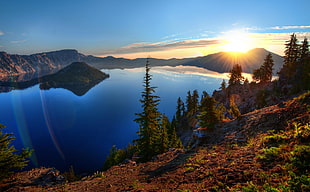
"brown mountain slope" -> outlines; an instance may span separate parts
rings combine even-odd
[[[200,146],[193,150],[186,151],[173,149],[168,152],[158,156],[151,162],[138,164],[131,162],[112,167],[108,171],[95,174],[80,181],[62,185],[42,186],[33,186],[29,184],[16,184],[6,191],[14,191],[22,190],[31,191],[146,191],[266,191],[276,189],[283,191],[308,191],[310,187],[309,175],[310,139],[310,128],[309,124],[310,118],[310,91],[308,93],[290,101],[258,110],[242,115],[240,118],[222,123],[215,131],[209,133],[209,136],[200,142]],[[22,180],[16,175],[15,182]],[[9,184],[3,184],[3,190]]]

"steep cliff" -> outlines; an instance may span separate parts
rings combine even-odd
[[[42,75],[46,75],[55,72],[64,67],[74,62],[83,60],[86,56],[77,52],[76,50],[59,50],[61,51],[56,51],[44,53],[40,53],[31,55],[25,55],[9,54],[5,52],[0,52],[0,76],[15,75],[19,75],[25,73],[37,73],[42,76]]]

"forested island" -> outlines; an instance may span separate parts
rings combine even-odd
[[[40,84],[40,89],[46,90],[52,88],[63,88],[72,91],[75,95],[81,96],[85,94],[89,90],[97,84],[103,80],[109,77],[109,75],[102,72],[95,68],[90,66],[83,62],[74,62],[69,65],[65,67],[57,72],[53,74],[38,77],[34,77],[29,80],[19,80],[15,81],[10,79],[0,81],[0,85],[2,90],[6,92],[13,90],[24,89],[31,87],[37,84]]]

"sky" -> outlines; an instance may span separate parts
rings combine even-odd
[[[170,58],[180,58],[200,56],[223,51],[246,51],[253,48],[265,48],[270,51],[283,55],[285,41],[289,39],[292,33],[296,33],[298,39],[302,40],[306,37],[310,40],[310,0],[258,0],[218,0],[214,1],[206,0],[93,0],[0,0],[0,50],[13,54],[30,54],[65,49],[75,49],[86,55],[105,56],[111,55],[117,57],[134,58],[141,57]]]

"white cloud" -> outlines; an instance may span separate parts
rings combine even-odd
[[[307,26],[278,26],[270,27],[270,29],[279,30],[294,29],[310,29],[310,25],[305,25]]]
[[[113,55],[118,57],[133,58],[139,57],[138,54],[155,54],[159,58],[174,58],[172,57],[180,58],[205,55],[210,54],[217,52],[223,51],[226,42],[225,40],[225,34],[230,32],[223,32],[218,34],[219,36],[211,38],[212,37],[203,37],[200,33],[200,37],[188,37],[187,39],[177,38],[169,40],[157,42],[150,43],[146,42],[141,42],[130,44],[126,46],[116,49],[103,51],[97,54],[101,56]],[[262,32],[270,28],[256,28],[258,27],[245,28],[240,31],[246,33],[249,38],[250,38],[252,43],[251,48],[263,48],[281,55],[283,54],[284,46],[285,42],[290,39],[291,31],[290,33],[281,31],[280,29],[288,29],[286,28],[296,29],[295,35],[296,34],[297,38],[301,41],[306,37],[310,40],[310,32],[301,32],[297,30],[298,29],[305,29],[310,28],[310,26],[281,26],[276,27],[271,27],[278,30],[271,32],[266,33]],[[173,35],[170,37],[174,37]]]
[[[0,30],[0,35],[4,35],[5,33],[4,32]]]
[[[251,27],[243,28],[247,31],[259,31],[274,30],[281,30],[296,29],[298,30],[299,28],[299,30],[310,29],[310,25],[303,25],[301,26],[275,26],[263,28],[254,26],[255,27]]]
[[[132,53],[143,52],[148,51],[146,52],[157,51],[161,51],[177,49],[185,49],[192,48],[205,47],[209,45],[219,44],[219,40],[217,39],[196,39],[192,40],[185,40],[177,41],[179,40],[168,41],[149,43],[141,42],[143,43],[135,43],[122,47],[118,49],[105,51],[101,54],[105,55],[108,54],[113,54],[118,53],[116,54]]]
[[[10,43],[14,44],[23,43],[27,41],[28,40],[17,40],[15,41],[11,41]]]

